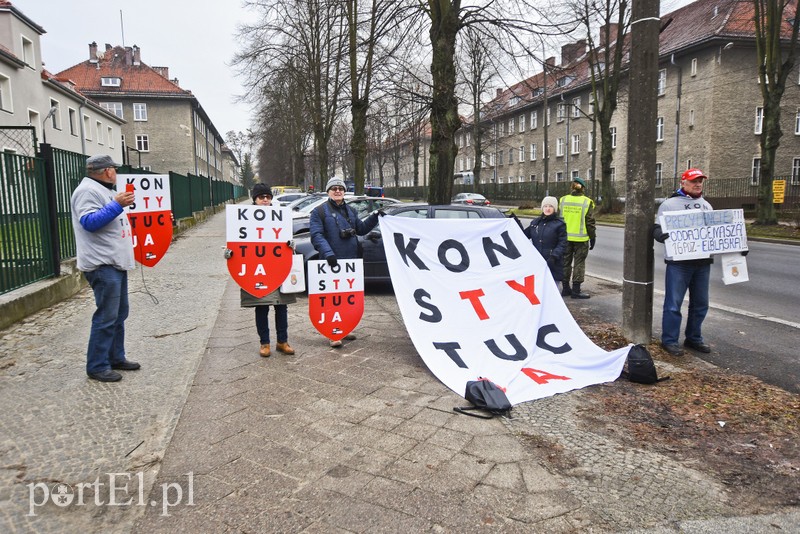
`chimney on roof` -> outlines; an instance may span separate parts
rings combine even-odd
[[[125,65],[130,66],[133,64],[133,51],[131,47],[125,47]]]
[[[583,56],[586,51],[586,40],[579,40],[574,43],[563,45],[561,51],[561,65],[565,66]]]
[[[89,54],[90,58],[89,59],[90,63],[98,63],[97,50],[97,46],[98,46],[96,42],[93,42],[89,44]]]
[[[550,67],[554,67],[555,65],[555,57],[550,57],[546,59],[545,60],[545,66]]]
[[[111,50],[113,48],[111,44],[107,43],[105,43],[105,51],[107,52]]]
[[[133,45],[133,65],[137,66],[141,64],[141,58],[140,49],[137,45]]]
[[[177,86],[179,86],[179,80],[176,78],[171,79],[173,80],[169,80]]]
[[[502,97],[501,96],[503,92],[503,89],[501,88],[496,88],[496,98]]]
[[[158,74],[167,79],[169,79],[168,67],[154,66],[151,68],[158,73]]]
[[[618,32],[618,24],[611,23],[606,26],[600,28],[599,41],[599,48],[605,48],[608,44],[617,40]]]

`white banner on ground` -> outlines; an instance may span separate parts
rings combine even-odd
[[[463,396],[467,381],[485,377],[502,387],[513,404],[545,397],[591,385],[615,380],[620,375],[630,346],[609,353],[596,346],[580,329],[569,312],[543,259],[512,219],[455,220],[412,219],[388,216],[379,219],[395,294],[407,329],[416,349],[431,371],[450,389]]]
[[[707,258],[714,254],[728,253],[748,250],[745,221],[742,209],[728,209],[726,210],[689,210],[664,212],[659,219],[659,223],[663,231],[669,234],[669,238],[665,243],[668,255],[677,260]]]

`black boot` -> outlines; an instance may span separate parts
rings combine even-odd
[[[561,295],[564,296],[570,296],[572,292],[567,281],[563,281],[565,282],[562,282],[562,290]]]
[[[576,299],[586,299],[591,298],[589,294],[581,292],[581,283],[577,283],[573,282],[571,293],[571,298]]]

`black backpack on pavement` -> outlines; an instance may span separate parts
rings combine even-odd
[[[632,382],[644,384],[653,384],[671,378],[669,377],[658,378],[654,362],[646,346],[638,344],[631,347],[627,357],[627,372],[623,371],[622,376],[626,377]]]
[[[467,382],[464,396],[466,400],[473,404],[473,406],[467,407],[454,407],[454,411],[462,414],[485,419],[490,419],[497,415],[510,415],[510,411],[513,407],[502,389],[488,379],[480,378],[479,380]],[[485,416],[478,413],[470,413],[474,410],[481,410],[488,412]]]

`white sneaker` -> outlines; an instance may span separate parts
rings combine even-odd
[[[342,341],[340,340],[331,340],[330,343],[330,347],[337,348],[341,347],[342,345]]]

